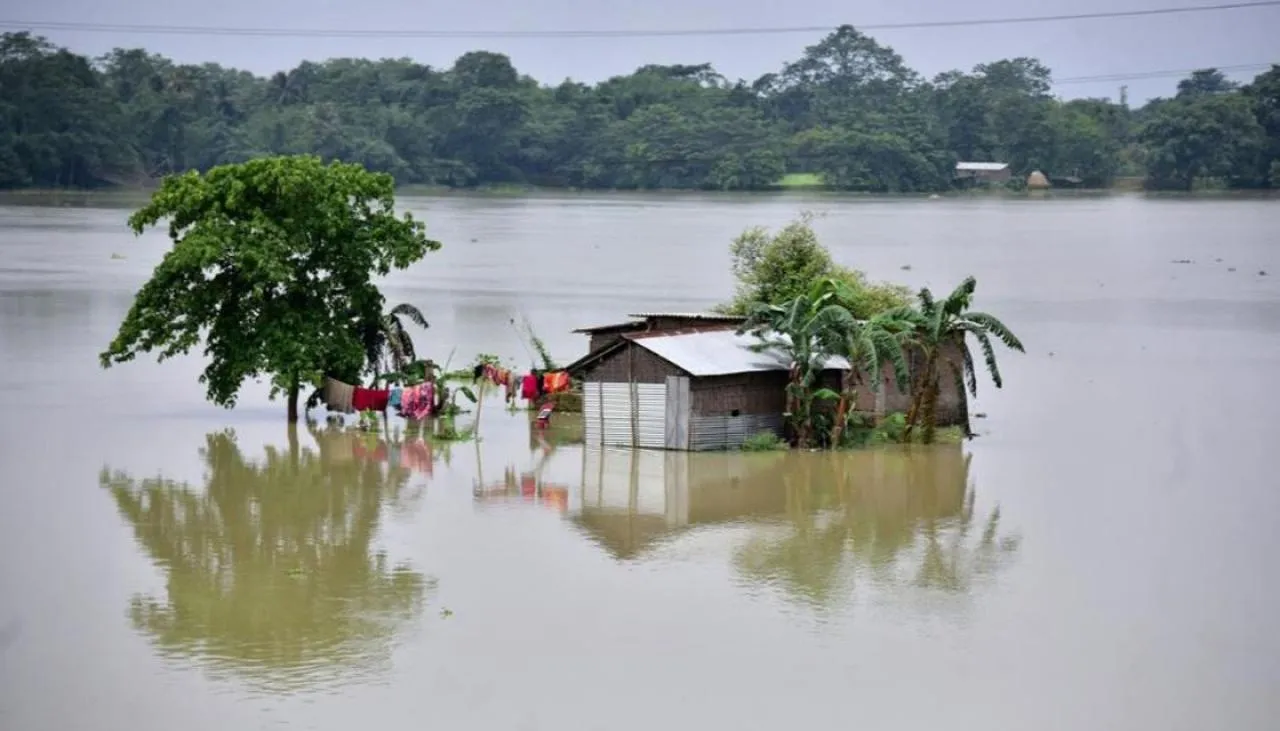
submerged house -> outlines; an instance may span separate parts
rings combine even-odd
[[[583,383],[583,409],[585,444],[691,451],[737,449],[750,437],[765,430],[782,435],[789,364],[773,352],[757,353],[750,348],[757,340],[749,334],[739,335],[734,332],[742,319],[723,316],[646,314],[626,323],[577,330],[591,336],[593,346],[588,354],[566,368]],[[859,387],[856,410],[881,414],[908,409],[909,395],[899,391],[890,376],[877,392],[866,386]],[[961,423],[968,418],[964,396],[949,377],[943,379],[938,408],[939,424]],[[844,358],[831,358],[825,365],[820,384],[837,390],[850,365]]]

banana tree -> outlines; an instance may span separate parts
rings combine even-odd
[[[941,301],[936,300],[928,288],[920,289],[917,308],[893,310],[889,315],[914,322],[910,346],[920,353],[923,363],[917,372],[912,374],[911,401],[903,440],[910,440],[917,424],[922,428],[922,442],[933,442],[937,422],[936,409],[944,367],[956,381],[958,391],[977,395],[976,367],[967,340],[968,335],[977,341],[983,353],[986,369],[997,389],[1003,385],[994,349],[993,337],[1015,352],[1025,352],[1023,344],[1011,330],[994,315],[969,310],[976,287],[976,280],[969,276],[949,295]],[[958,344],[960,363],[941,357],[943,349],[951,343]]]
[[[415,306],[402,302],[383,315],[377,326],[368,333],[365,339],[366,358],[375,383],[384,371],[402,371],[411,363],[417,359],[414,344],[405,324],[406,320],[424,329],[429,328],[429,324],[421,311]]]
[[[849,412],[856,402],[857,388],[865,383],[874,391],[879,392],[885,364],[890,366],[899,390],[906,390],[909,379],[908,363],[904,348],[916,326],[916,320],[909,314],[896,309],[861,321],[851,317],[838,319],[825,333],[827,350],[848,360],[852,367],[844,371],[831,440],[833,446],[839,446],[849,419]],[[826,279],[819,283],[817,292],[830,292],[833,302],[852,311],[851,306],[858,294],[845,282],[838,279]]]
[[[832,350],[838,339],[831,333],[844,332],[858,324],[849,311],[838,302],[834,292],[823,286],[815,286],[810,292],[798,296],[783,305],[755,304],[737,332],[753,334],[760,341],[750,347],[757,352],[771,352],[789,363],[786,414],[796,439],[796,446],[807,449],[813,442],[813,403],[818,397],[835,395],[823,389],[815,389],[819,375],[828,361],[836,353]]]

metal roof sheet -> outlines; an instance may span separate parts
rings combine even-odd
[[[956,170],[975,171],[999,171],[1009,167],[1009,163],[989,162],[958,162],[956,165]]]
[[[589,333],[614,329],[622,329],[643,326],[645,324],[641,321],[634,320],[624,322],[577,328],[571,331],[577,333]]]
[[[636,314],[627,314],[626,317],[642,319],[662,317],[680,319],[701,320],[724,321],[743,321],[746,317],[713,313],[638,313]]]
[[[754,372],[787,370],[791,364],[773,352],[754,352],[749,348],[760,341],[751,334],[738,335],[730,329],[704,332],[667,335],[656,334],[649,337],[631,339],[633,342],[695,376],[715,376]],[[839,357],[829,359],[823,366],[830,369],[849,369],[848,361]]]

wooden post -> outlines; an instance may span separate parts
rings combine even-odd
[[[478,438],[478,430],[485,391],[485,380],[482,378],[476,393],[476,413],[473,425],[473,438]]]
[[[634,365],[636,346],[632,342],[628,349],[628,366],[629,404],[631,427],[631,435],[632,441],[630,446],[634,449],[638,446],[638,397],[634,371]]]

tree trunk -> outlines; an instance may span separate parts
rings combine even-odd
[[[291,421],[288,426],[289,463],[294,470],[297,470],[300,462],[300,445],[297,424]]]
[[[933,444],[936,428],[936,408],[939,391],[938,379],[934,376],[926,386],[926,395],[921,419],[923,423],[922,441],[926,444]]]
[[[927,372],[927,362],[925,367],[921,372],[914,375],[910,387],[910,401],[906,419],[906,424],[902,438],[902,442],[909,442],[914,427],[917,421],[922,403]]]
[[[853,388],[853,380],[852,371],[848,371],[842,376],[841,393],[836,412],[836,418],[831,433],[831,449],[839,449],[847,419],[847,415],[852,403],[856,405],[856,393]]]
[[[300,385],[295,377],[290,383],[287,394],[288,423],[295,424],[299,421],[299,399]]]

